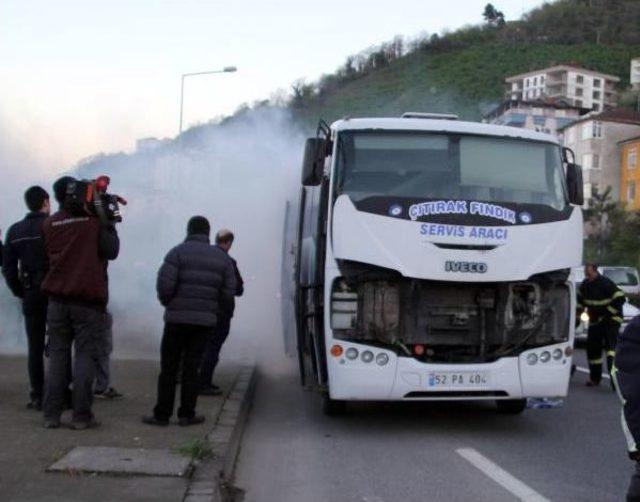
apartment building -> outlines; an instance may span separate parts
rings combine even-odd
[[[619,143],[633,137],[640,136],[640,113],[627,109],[617,108],[598,113],[591,113],[582,117],[574,123],[559,129],[564,145],[572,149],[576,155],[576,162],[583,166],[584,176],[584,182],[585,204],[590,199],[595,186],[603,190],[608,186],[612,186],[612,196],[614,200],[621,200],[621,188],[622,184],[621,169],[621,149]]]
[[[483,122],[529,129],[554,135],[558,135],[558,129],[567,126],[589,112],[589,109],[572,106],[565,101],[544,99],[532,101],[510,100],[504,102],[483,117]]]
[[[616,105],[617,101],[616,84],[620,83],[620,78],[615,76],[597,72],[570,65],[559,65],[506,78],[507,88],[507,95],[511,100],[532,101],[548,98],[564,100],[571,105],[580,108],[585,108],[595,111],[601,111]]]
[[[631,60],[630,77],[630,81],[631,85],[634,90],[640,90],[640,57]]]
[[[625,203],[627,210],[640,210],[640,135],[626,140],[619,143],[621,151],[621,200]]]

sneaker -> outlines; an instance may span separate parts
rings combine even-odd
[[[60,428],[61,424],[61,423],[59,419],[45,419],[44,424],[44,428],[49,429],[56,429]]]
[[[202,415],[196,415],[192,417],[183,417],[179,418],[179,424],[180,426],[184,426],[197,425],[202,423],[205,421],[205,417]]]
[[[119,393],[116,389],[112,387],[108,387],[105,391],[98,392],[94,392],[94,397],[97,399],[109,399],[109,400],[123,397],[123,394]]]
[[[70,428],[73,430],[83,430],[95,428],[99,427],[102,424],[94,418],[90,419],[92,420],[86,421],[72,421],[70,424]]]
[[[211,385],[213,386],[205,387],[201,387],[199,390],[199,395],[212,396],[217,396],[222,394],[223,393],[221,389],[216,386]]]
[[[596,382],[592,380],[588,380],[585,385],[588,387],[596,387],[600,385],[600,381]]]
[[[142,419],[142,423],[144,423],[148,425],[161,426],[168,426],[169,424],[169,420],[162,420],[152,415],[148,416],[143,416]]]
[[[26,408],[29,409],[37,411],[42,411],[42,400],[40,399],[32,399],[28,404],[27,402]]]

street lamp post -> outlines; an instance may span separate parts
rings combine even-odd
[[[229,73],[237,72],[237,68],[234,66],[228,66],[220,70],[205,71],[201,72],[186,73],[181,75],[181,83],[180,106],[179,129],[179,134],[181,134],[183,129],[183,114],[184,92],[184,86],[185,78],[187,77],[212,74]]]

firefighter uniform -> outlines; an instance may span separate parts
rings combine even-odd
[[[622,427],[626,438],[629,457],[636,462],[636,469],[631,481],[627,495],[627,502],[640,502],[640,454],[637,447],[640,442],[640,315],[632,320],[619,337],[616,349],[615,364],[612,373],[612,380],[623,405],[622,414]]]
[[[610,374],[612,369],[615,352],[616,342],[623,319],[622,309],[626,299],[624,294],[613,281],[599,274],[594,280],[585,279],[580,286],[577,299],[578,308],[580,313],[586,308],[589,316],[589,323],[587,339],[587,354],[590,372],[590,381],[597,385],[602,377],[602,355],[604,350],[606,356],[607,366]]]

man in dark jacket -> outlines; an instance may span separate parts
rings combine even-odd
[[[61,204],[61,209],[44,222],[43,229],[49,264],[49,269],[42,285],[42,291],[49,296],[48,317],[50,362],[47,376],[44,408],[46,428],[56,428],[60,426],[60,417],[63,407],[65,389],[67,385],[67,368],[72,342],[75,346],[75,356],[73,378],[73,415],[71,427],[76,430],[99,426],[92,412],[93,386],[97,359],[101,356],[105,346],[104,340],[108,294],[107,261],[116,259],[119,252],[119,239],[114,225],[86,213],[72,212],[64,208],[68,185],[75,182],[74,178],[63,177],[54,184],[55,198]]]
[[[200,389],[199,393],[202,395],[220,395],[222,392],[218,386],[212,383],[213,374],[218,363],[220,351],[230,332],[230,325],[235,309],[235,298],[232,298],[231,304],[221,304],[216,328],[213,334],[207,341],[200,369]],[[234,296],[242,296],[244,289],[244,284],[235,259],[228,255],[234,241],[234,234],[229,230],[224,229],[219,231],[216,235],[216,247],[225,252],[233,266],[235,275],[236,285]]]
[[[615,363],[612,373],[612,380],[623,405],[622,416],[622,427],[626,438],[629,458],[635,462],[635,472],[631,480],[626,499],[629,502],[640,502],[640,452],[638,448],[640,440],[640,316],[636,316],[619,336],[615,352]]]
[[[178,412],[179,424],[184,426],[202,423],[206,418],[195,414],[198,392],[198,371],[206,341],[211,335],[218,321],[219,305],[231,302],[236,288],[233,266],[224,251],[209,244],[210,225],[207,219],[201,216],[195,216],[188,221],[186,240],[168,253],[158,273],[157,291],[160,302],[165,308],[164,320],[165,326],[161,344],[161,371],[159,376],[157,402],[152,415],[143,417],[143,422],[152,425],[167,425],[173,413],[178,369],[182,368],[181,403]]]
[[[28,344],[28,368],[31,390],[28,408],[42,410],[44,375],[44,353],[46,330],[47,298],[39,291],[47,269],[47,261],[42,232],[43,224],[50,211],[49,194],[40,186],[33,186],[26,190],[24,198],[29,211],[24,219],[11,226],[7,234],[3,252],[2,271],[9,288],[14,295],[22,300],[23,311]]]
[[[577,319],[586,306],[589,317],[589,325],[587,337],[587,355],[590,372],[590,378],[585,385],[590,387],[599,386],[602,375],[602,354],[604,349],[606,356],[608,371],[611,372],[615,350],[616,341],[620,327],[623,321],[622,309],[626,300],[624,294],[613,281],[599,273],[597,264],[586,264],[585,269],[585,279],[579,287],[577,302],[579,311]]]

